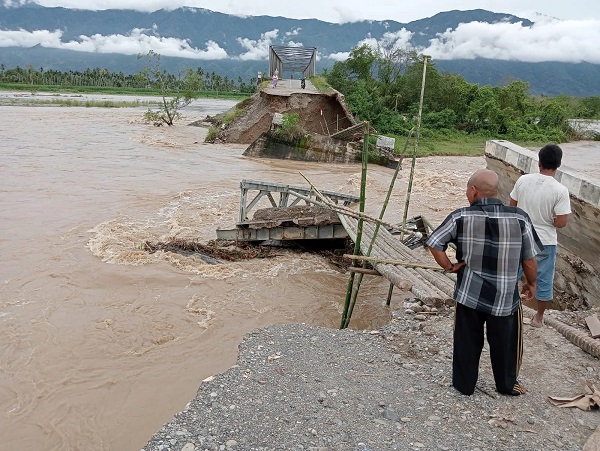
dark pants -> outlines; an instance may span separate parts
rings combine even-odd
[[[478,377],[479,362],[484,340],[484,324],[486,325],[487,339],[489,344],[491,363],[497,391],[504,394],[511,394],[516,383],[522,356],[522,311],[520,307],[513,315],[501,317],[480,312],[457,303],[456,308],[454,335],[453,374],[453,385],[457,390],[466,395],[473,394]]]

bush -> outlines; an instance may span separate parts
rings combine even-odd
[[[217,138],[220,127],[218,126],[211,126],[208,131],[207,135],[205,139],[205,142],[214,142]]]
[[[236,107],[226,112],[223,117],[222,122],[222,123],[227,124],[226,125],[231,123],[236,117],[240,116],[243,112],[243,110],[239,108],[236,105]]]
[[[282,125],[277,128],[274,132],[273,135],[278,138],[293,142],[299,140],[303,138],[305,133],[298,114],[290,114],[284,113],[283,116]]]
[[[424,114],[422,120],[422,126],[437,129],[455,129],[457,125],[457,115],[453,110],[449,109],[445,109],[438,112],[432,112]]]

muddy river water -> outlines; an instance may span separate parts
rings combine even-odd
[[[233,226],[239,209],[239,181],[245,178],[304,185],[300,170],[323,189],[359,194],[360,165],[329,165],[289,161],[251,159],[241,156],[246,146],[203,144],[206,129],[184,125],[203,116],[228,109],[234,102],[199,100],[186,119],[173,127],[154,127],[141,122],[143,109],[120,109],[0,106],[0,384],[0,450],[139,450],[153,434],[192,398],[202,379],[225,370],[236,361],[238,343],[247,331],[270,324],[300,322],[332,327],[338,326],[348,277],[320,255],[278,249],[274,258],[209,266],[198,259],[168,252],[147,253],[139,247],[145,241],[165,241],[171,238],[214,240],[216,228]],[[438,223],[450,210],[464,204],[464,185],[469,174],[485,164],[483,158],[437,158],[418,161],[410,214],[423,214]],[[351,327],[374,328],[389,320],[389,310],[384,306],[388,285],[381,278],[366,277]],[[371,166],[367,186],[368,212],[377,216],[393,170]],[[406,164],[392,197],[386,220],[397,223],[401,219],[408,168]],[[400,305],[404,294],[396,292],[392,307]]]

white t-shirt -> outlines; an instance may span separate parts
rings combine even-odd
[[[543,245],[557,245],[557,235],[553,220],[555,216],[568,214],[571,213],[569,193],[567,188],[551,176],[536,173],[523,175],[519,178],[509,196],[517,202],[517,206],[525,211],[530,217],[537,233]]]

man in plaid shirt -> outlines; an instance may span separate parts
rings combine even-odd
[[[535,257],[543,248],[528,215],[518,207],[504,206],[498,198],[498,175],[494,172],[484,168],[475,172],[467,182],[466,195],[471,206],[461,208],[451,213],[431,235],[426,242],[437,263],[447,271],[458,274],[454,295],[456,302],[453,362],[453,386],[463,394],[470,395],[474,392],[478,376],[479,362],[484,340],[484,324],[486,324],[492,367],[497,390],[503,394],[520,395],[526,391],[517,380],[522,354],[522,313],[518,285],[519,264],[522,264],[528,285],[527,297],[535,296],[537,268]],[[445,252],[449,243],[455,243],[457,263],[452,264]]]

